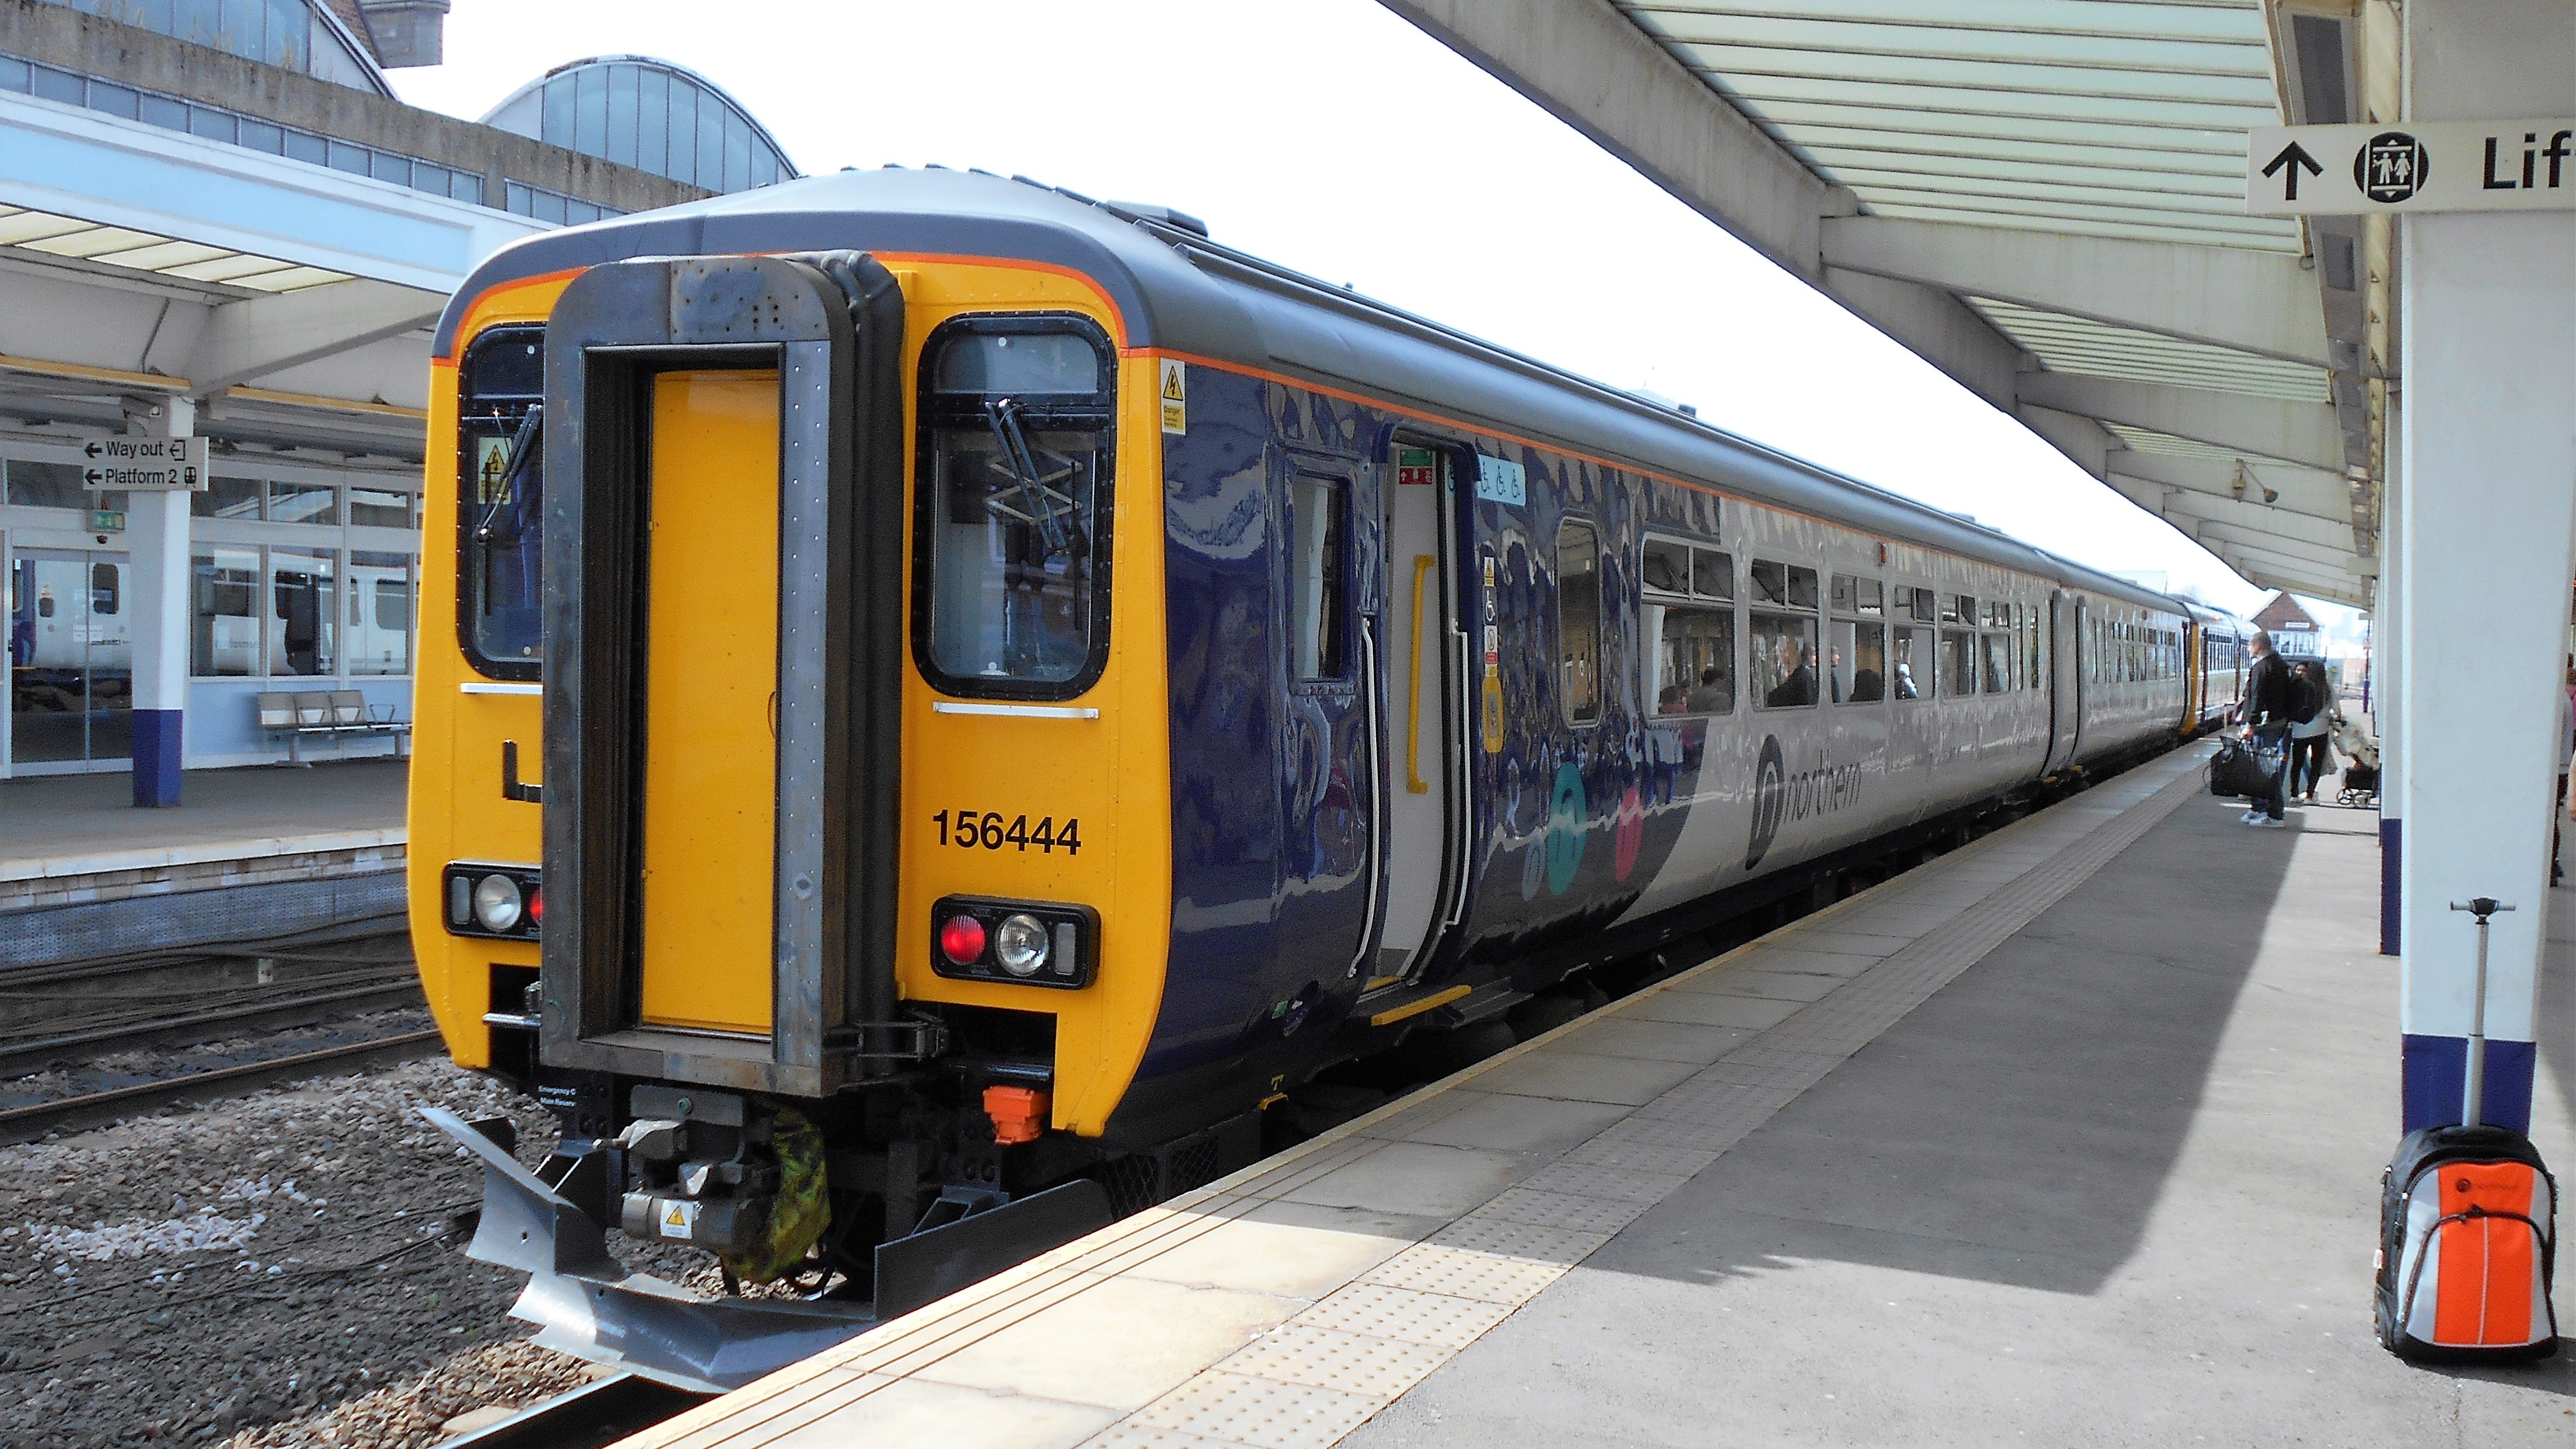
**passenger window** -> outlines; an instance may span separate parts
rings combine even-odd
[[[1344,562],[1348,495],[1339,481],[1299,474],[1290,481],[1288,530],[1290,638],[1293,676],[1300,681],[1339,680],[1346,674]]]
[[[1810,707],[1818,701],[1815,636],[1816,624],[1813,616],[1755,612],[1750,619],[1752,687],[1762,708]]]
[[[1908,605],[1911,617],[1921,623],[1935,623],[1938,617],[1935,593],[1930,589],[1914,588],[1900,591],[1908,595]]]
[[[1650,538],[1643,544],[1640,577],[1643,588],[1677,594],[1689,594],[1691,587],[1691,550],[1686,544]]]
[[[2024,611],[2024,647],[2029,666],[2028,685],[2034,689],[2042,687],[2045,678],[2040,617],[2037,608],[2033,606]]]
[[[1003,692],[1018,697],[1070,697],[1088,685],[1106,661],[1106,542],[1113,449],[1114,376],[1107,342],[1088,321],[1067,317],[967,318],[948,323],[931,339],[922,368],[920,538],[916,553],[929,570],[926,618],[917,622],[924,664],[938,687],[953,693]]]
[[[1839,703],[1875,703],[1885,698],[1887,662],[1885,644],[1886,626],[1880,622],[1836,619],[1832,624],[1827,659],[1832,701]]]
[[[1702,597],[1729,600],[1735,596],[1732,560],[1728,554],[1706,549],[1693,549],[1693,592]]]
[[[1560,654],[1558,676],[1564,712],[1569,723],[1580,725],[1596,722],[1601,714],[1601,604],[1598,534],[1591,523],[1570,518],[1561,523],[1557,538],[1557,617]]]
[[[2010,672],[2010,648],[2008,636],[2001,633],[1988,633],[1983,635],[1983,688],[1985,693],[2002,693],[2008,688]]]
[[[1889,653],[1888,678],[1890,694],[1895,700],[1910,700],[1933,697],[1933,687],[1930,630],[1899,625],[1892,629]]]
[[[1655,642],[1650,662],[1649,696],[1657,716],[1724,714],[1734,710],[1736,689],[1735,618],[1732,606],[1712,607],[1702,600],[1732,597],[1732,560],[1725,554],[1672,541],[1649,538],[1642,557],[1643,634]]]
[[[1813,610],[1818,605],[1818,570],[1771,561],[1757,560],[1752,565],[1752,602],[1758,606],[1763,604]]]
[[[1659,641],[1655,657],[1654,696],[1658,715],[1726,714],[1734,711],[1736,690],[1735,621],[1733,611],[1649,603],[1650,629]]]
[[[1955,698],[1977,693],[1976,660],[1976,634],[1966,630],[1943,630],[1941,637],[1942,650],[1940,690],[1943,697]]]

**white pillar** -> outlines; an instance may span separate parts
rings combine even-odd
[[[180,802],[184,712],[189,671],[189,529],[192,494],[154,490],[129,494],[127,531],[133,612],[132,619],[133,713],[132,717],[133,803],[139,807],[177,806]],[[161,414],[149,420],[147,429],[153,436],[193,437],[195,403],[183,397],[164,400]]]
[[[2401,943],[2404,960],[2405,1118],[2408,1129],[2459,1121],[2477,931],[2450,903],[2484,895],[2519,907],[2493,921],[2487,1003],[2485,1121],[2527,1130],[2532,1082],[2535,987],[2545,916],[2560,658],[2570,591],[2569,540],[2576,513],[2576,212],[2409,215],[2402,222],[2404,460],[2400,534],[2404,826]],[[2409,121],[2576,115],[2576,7],[2559,0],[2418,0],[2405,8]]]

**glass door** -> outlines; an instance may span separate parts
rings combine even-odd
[[[91,551],[22,549],[9,559],[8,599],[13,768],[110,766],[131,759],[132,637],[126,555]]]

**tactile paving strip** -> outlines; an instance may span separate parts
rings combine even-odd
[[[1879,892],[1866,892],[1665,983],[1671,990],[1725,971],[1763,971],[1765,952],[1876,957],[1819,997],[1490,1198],[1083,1443],[1115,1449],[1317,1449],[1330,1445],[1505,1318],[1871,1040],[2133,844],[2197,790],[2198,751],[2144,766],[2086,796],[2008,827]],[[755,1449],[810,1417],[783,1404],[857,1403],[829,1427],[849,1442],[868,1442],[867,1395],[924,1368],[1382,1149],[1388,1120],[1423,1107],[1420,1097],[1375,1112],[1290,1154],[1138,1215],[629,1441],[630,1447]],[[1504,1053],[1431,1089],[1459,1088],[1588,1024],[1580,1022]],[[1992,886],[1958,910],[1923,908],[1942,890]]]

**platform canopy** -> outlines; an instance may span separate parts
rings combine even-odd
[[[1576,127],[1679,198],[2030,427],[2089,472],[2201,543],[2252,583],[2366,608],[2373,601],[2396,340],[2393,248],[2385,220],[2249,218],[2243,210],[2244,133],[2253,126],[2354,121],[2394,114],[2399,77],[2395,10],[2380,0],[1781,0],[1610,4],[1610,0],[1383,0],[1389,7]]]
[[[118,428],[176,397],[194,400],[199,433],[274,448],[313,447],[412,464],[423,454],[429,332],[449,294],[481,256],[543,223],[392,184],[23,94],[0,93],[0,347],[0,420],[79,431]]]

